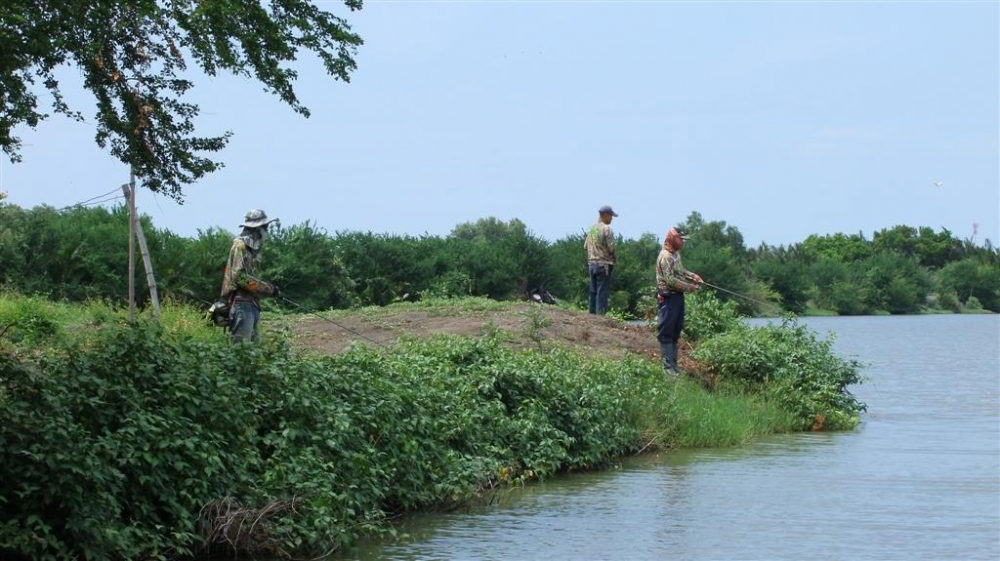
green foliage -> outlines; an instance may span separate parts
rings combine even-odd
[[[532,233],[522,221],[514,219],[506,223],[492,217],[472,223],[463,223],[455,227],[447,239],[449,260],[458,269],[466,273],[471,280],[473,293],[501,299],[514,297],[523,298],[531,288],[545,285],[555,274],[547,259],[547,243]]]
[[[915,228],[901,225],[888,229],[880,230],[873,235],[872,248],[875,252],[893,253],[917,258],[921,266],[937,269],[955,258],[958,254],[960,246],[960,241],[952,237],[951,232],[944,228],[939,234],[927,227]]]
[[[147,229],[147,241],[151,252],[155,275],[161,295],[179,300],[199,302],[212,301],[220,294],[223,274],[227,259],[235,234],[219,228],[210,228],[206,230],[199,230],[197,238],[183,238],[168,231],[151,229]],[[121,297],[121,292],[106,297]]]
[[[870,244],[862,234],[846,235],[842,233],[831,235],[822,236],[818,235],[810,235],[801,243],[801,250],[806,259],[811,262],[820,259],[825,259],[845,263],[851,263],[864,260],[872,255],[873,251]]]
[[[967,306],[972,298],[985,308],[995,312],[1000,312],[1000,264],[994,263],[984,263],[972,258],[950,263],[941,268],[937,276],[941,290],[954,293],[959,301]]]
[[[347,270],[337,253],[336,243],[324,231],[307,222],[287,228],[277,228],[267,241],[267,250],[262,257],[262,272],[268,280],[278,284],[290,298],[309,309],[348,308],[357,303],[353,283],[347,274]]]
[[[356,300],[363,305],[384,305],[404,299],[415,299],[419,293],[429,290],[439,276],[448,272],[445,245],[440,239],[427,236],[417,238],[409,236],[392,236],[384,234],[347,232],[339,233],[333,241],[337,255],[346,268],[347,277],[353,280]]]
[[[618,262],[614,269],[611,281],[612,292],[609,301],[611,309],[620,311],[624,319],[641,319],[645,315],[639,306],[643,297],[655,291],[655,268],[661,245],[654,235],[646,233],[636,240],[618,239],[616,243],[618,254]],[[584,252],[580,263],[585,263],[586,257]]]
[[[356,347],[341,355],[325,357],[298,354],[279,337],[268,337],[262,346],[230,346],[222,333],[204,326],[196,312],[167,303],[160,324],[125,325],[118,310],[58,305],[36,298],[0,298],[0,318],[34,318],[36,339],[0,337],[0,480],[11,483],[0,490],[0,551],[32,558],[163,558],[238,551],[255,555],[315,554],[351,542],[359,533],[384,529],[385,516],[408,510],[456,505],[495,485],[516,483],[565,471],[605,466],[617,456],[656,446],[713,446],[747,442],[758,436],[802,425],[801,412],[787,407],[837,403],[833,398],[800,404],[796,388],[762,389],[753,397],[723,387],[711,394],[694,382],[665,382],[660,365],[646,359],[600,360],[569,350],[517,351],[506,348],[498,334],[477,340],[444,335],[425,341],[405,340],[391,350]],[[740,328],[730,305],[698,294],[691,315],[706,334],[703,346]],[[505,304],[482,298],[399,304],[462,314],[494,309]],[[790,352],[821,354],[803,334],[774,336]],[[845,427],[849,408],[827,416]],[[547,326],[541,315],[530,326],[539,331]],[[786,367],[774,379],[789,377]]]
[[[679,447],[683,448],[733,446],[748,444],[762,435],[785,431],[789,427],[797,425],[793,415],[772,401],[737,391],[728,391],[724,388],[708,393],[700,384],[682,379],[672,384],[643,384],[639,389],[643,391],[652,410],[644,412],[659,419],[657,423],[648,423],[662,428],[652,441],[660,447]]]
[[[550,243],[534,235],[521,221],[489,218],[457,226],[450,236],[406,236],[355,232],[327,233],[311,222],[275,229],[263,252],[260,275],[279,284],[284,294],[310,309],[346,308],[443,297],[485,296],[496,299],[524,299],[530,289],[545,288],[566,306],[585,309],[589,291],[583,235],[572,235]],[[879,251],[860,236],[813,237],[789,248],[765,246],[747,252],[737,229],[722,222],[707,222],[694,212],[687,222],[693,233],[683,252],[685,266],[722,290],[716,293],[721,300],[733,301],[743,315],[771,315],[817,308],[845,315],[876,313],[918,313],[928,308],[957,309],[947,295],[953,293],[962,307],[972,295],[988,310],[1000,311],[1000,253],[987,243],[985,247],[947,242],[951,234],[897,227],[879,235]],[[125,207],[57,210],[45,206],[27,210],[0,202],[0,287],[76,302],[98,299],[123,304],[126,296],[127,213]],[[217,297],[233,233],[215,228],[199,231],[197,237],[186,238],[155,228],[147,215],[140,218],[147,239],[161,298],[204,305]],[[635,240],[617,238],[619,258],[612,277],[611,307],[625,319],[644,319],[654,315],[655,261],[661,246],[655,234],[644,234]],[[147,303],[146,280],[140,265],[135,280],[140,307]],[[916,231],[911,244],[890,243],[895,233]],[[936,270],[920,264],[955,258]]]
[[[709,291],[702,290],[690,295],[685,296],[685,319],[684,336],[687,341],[694,343],[737,329],[742,326],[742,320],[733,301],[723,301],[717,298],[715,294]]]
[[[812,299],[817,306],[821,308],[835,311],[843,315],[858,315],[864,311],[856,292],[848,281],[850,274],[850,268],[847,263],[828,258],[821,258],[810,264],[808,273],[813,281]]]
[[[236,3],[220,0],[157,2],[7,0],[0,7],[0,68],[0,89],[5,97],[0,119],[0,148],[18,162],[21,142],[12,132],[23,124],[34,129],[48,115],[39,110],[37,79],[52,97],[52,110],[82,121],[83,115],[67,106],[56,71],[61,65],[74,65],[83,75],[84,85],[96,98],[96,112],[92,120],[97,128],[96,142],[103,148],[109,143],[111,153],[134,170],[148,188],[181,199],[181,187],[222,166],[199,154],[222,150],[231,134],[211,137],[194,136],[199,107],[181,100],[194,84],[183,76],[192,61],[209,77],[224,71],[256,80],[299,113],[308,116],[310,111],[298,101],[293,86],[298,73],[288,65],[308,50],[318,56],[331,76],[347,81],[355,65],[353,54],[362,41],[343,19],[305,0],[283,0],[267,6],[252,2]],[[351,10],[361,9],[361,0],[345,0]]]
[[[165,345],[158,327],[101,331],[88,347],[69,343],[33,362],[22,362],[0,352],[3,373],[2,450],[3,479],[14,483],[3,491],[0,542],[34,558],[78,552],[89,558],[111,554],[127,558],[191,553],[198,543],[195,513],[212,498],[229,491],[248,475],[246,469],[254,459],[245,455],[247,433],[240,428],[255,424],[254,410],[240,405],[244,396],[237,379],[249,374],[240,358],[221,345],[209,346],[194,342]],[[22,541],[21,536],[45,534],[46,540]]]
[[[0,335],[7,338],[15,343],[31,346],[47,343],[56,340],[61,336],[63,331],[61,325],[52,313],[52,305],[38,297],[19,299],[0,299]]]
[[[861,299],[867,310],[883,310],[893,314],[917,313],[924,305],[932,286],[930,274],[919,266],[915,258],[889,253],[875,255],[865,260],[856,275],[855,285],[860,287]]]
[[[860,383],[859,365],[856,361],[842,359],[832,352],[832,338],[820,341],[807,327],[796,324],[792,318],[786,318],[780,326],[751,327],[746,325],[730,329],[718,336],[702,341],[692,354],[695,359],[709,365],[722,381],[763,396],[778,403],[794,415],[796,428],[803,430],[818,426],[828,429],[839,430],[853,428],[859,421],[859,414],[866,407],[848,390],[848,386]]]
[[[761,259],[754,263],[752,270],[756,279],[766,283],[780,295],[782,307],[786,310],[799,315],[805,311],[809,297],[809,292],[811,285],[805,271],[805,266],[799,262],[794,261],[786,263],[773,259]]]
[[[587,309],[589,293],[589,282],[587,266],[587,255],[583,245],[585,236],[581,233],[567,236],[551,243],[549,247],[549,262],[555,274],[553,278],[545,279],[545,288],[556,297],[575,306],[579,309]],[[616,275],[612,286],[619,286]],[[652,283],[648,280],[647,285]]]

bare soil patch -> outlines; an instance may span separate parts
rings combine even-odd
[[[468,311],[460,308],[446,308],[386,307],[375,313],[352,313],[325,319],[312,315],[301,316],[290,325],[296,345],[324,354],[341,353],[355,343],[391,345],[402,337],[424,338],[443,333],[474,337],[497,333],[514,348],[534,348],[549,349],[555,346],[571,347],[597,355],[619,359],[629,355],[639,355],[658,360],[659,348],[653,330],[647,325],[625,324],[614,319],[542,304],[526,303],[513,303],[493,309]]]

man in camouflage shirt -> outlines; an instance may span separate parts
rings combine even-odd
[[[606,314],[609,308],[610,284],[611,275],[616,262],[616,251],[614,235],[610,226],[613,218],[618,216],[610,206],[604,205],[599,210],[599,220],[588,230],[584,244],[588,255],[589,285],[589,313],[601,315]]]
[[[260,305],[259,300],[260,295],[279,296],[280,290],[276,285],[262,281],[256,276],[262,245],[267,235],[268,225],[275,219],[269,219],[262,210],[251,210],[246,214],[241,235],[233,241],[225,269],[221,295],[222,299],[230,304],[230,334],[233,342],[259,342]]]
[[[657,338],[660,344],[661,358],[665,370],[668,376],[676,376],[678,351],[677,346],[684,323],[684,293],[697,291],[703,281],[699,275],[685,270],[682,264],[680,251],[688,237],[684,231],[675,227],[670,229],[665,238],[663,246],[656,263],[657,299],[658,303],[657,326]]]

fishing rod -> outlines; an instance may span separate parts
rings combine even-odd
[[[703,280],[698,281],[688,273],[685,271],[683,280],[696,283],[710,287],[716,290],[721,291],[760,305],[771,306],[779,310],[784,311],[781,306],[772,302],[764,301],[750,297],[722,287],[707,282]]]
[[[299,309],[303,312],[335,325],[341,329],[371,342],[380,347],[386,347],[385,343],[371,338],[317,313],[317,312],[302,305],[279,293],[278,298],[287,303]],[[247,274],[247,277],[255,281],[263,283],[264,281],[254,276]]]
[[[385,343],[371,338],[357,331],[347,327],[324,316],[282,295],[277,296],[283,301],[301,310],[305,313],[313,316],[330,323],[338,327],[343,330],[369,341],[380,347],[386,347]]]

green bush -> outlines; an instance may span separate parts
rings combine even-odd
[[[839,357],[832,352],[832,337],[821,341],[806,327],[787,317],[780,326],[741,326],[705,340],[691,353],[695,359],[709,366],[723,383],[729,383],[775,400],[796,416],[796,429],[822,428],[836,430],[853,428],[859,421],[859,415],[866,407],[847,389],[850,385],[860,383],[859,363]]]
[[[685,319],[684,336],[689,342],[696,343],[713,336],[717,336],[734,329],[740,328],[743,321],[737,310],[737,304],[732,301],[722,301],[717,298],[714,293],[706,290],[702,290],[693,294],[685,296]]]
[[[31,339],[0,338],[0,481],[0,554],[32,558],[162,558],[218,553],[276,556],[315,554],[349,543],[363,532],[384,530],[387,514],[458,504],[493,486],[518,483],[560,472],[605,466],[619,456],[653,447],[735,445],[769,433],[804,427],[806,414],[826,413],[828,428],[846,427],[861,406],[829,379],[833,375],[850,384],[854,371],[828,356],[829,348],[793,328],[790,334],[755,335],[767,352],[755,364],[776,372],[708,392],[693,381],[666,382],[659,364],[639,357],[603,361],[570,350],[516,351],[505,347],[501,332],[481,339],[441,336],[426,340],[404,340],[391,348],[356,347],[335,357],[302,355],[274,332],[260,345],[230,345],[222,333],[207,326],[193,310],[168,304],[159,323],[124,324],[121,310],[56,305],[36,299],[1,298],[0,311],[29,309],[40,325],[58,325],[57,335]],[[726,369],[727,353],[743,352],[731,334],[744,332],[730,305],[699,294],[692,305],[711,359],[734,380],[740,373]],[[445,310],[443,300],[412,305],[441,308],[440,313],[468,313],[502,304],[475,298]],[[795,352],[807,358],[782,360],[779,354]]]

